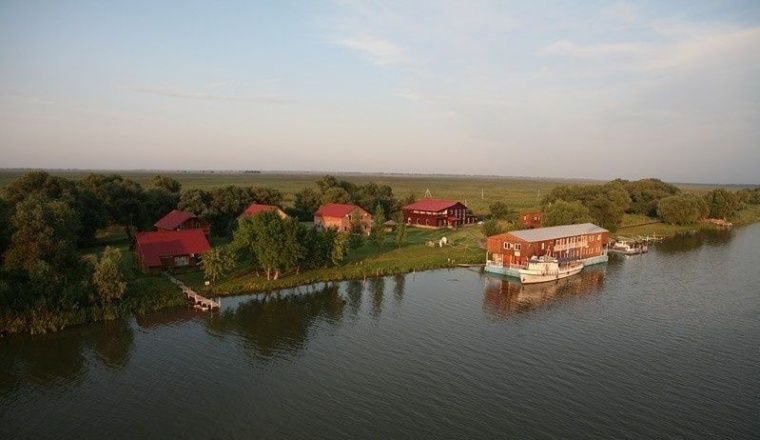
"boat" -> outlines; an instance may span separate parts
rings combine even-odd
[[[627,241],[623,240],[624,241],[615,241],[612,245],[608,247],[608,252],[613,253],[625,255],[635,255],[644,253],[648,252],[648,245],[641,243],[637,243],[631,244]]]
[[[538,257],[533,257],[529,260],[526,268],[518,270],[520,281],[524,284],[530,284],[547,282],[562,279],[577,274],[582,270],[584,266],[582,262],[573,262],[561,265],[557,259],[549,256],[542,256]]]

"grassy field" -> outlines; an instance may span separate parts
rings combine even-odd
[[[415,194],[417,198],[422,198],[428,188],[434,198],[442,198],[462,200],[476,213],[486,213],[490,204],[497,201],[505,202],[511,209],[518,210],[537,208],[542,197],[558,185],[604,183],[597,180],[566,179],[556,178],[550,179],[507,177],[437,175],[385,174],[365,174],[347,173],[334,175],[357,184],[366,183],[371,181],[391,186],[397,198],[402,198],[411,193]],[[302,173],[264,172],[260,173],[156,171],[99,171],[103,173],[117,173],[144,184],[153,176],[160,173],[178,179],[185,189],[194,188],[209,188],[227,185],[254,186],[268,186],[284,192],[286,206],[292,205],[294,193],[312,184],[326,173]],[[717,187],[724,187],[736,191],[744,186],[727,185],[676,184],[684,190],[697,193],[708,191]],[[4,186],[24,173],[24,170],[0,170],[0,187]],[[87,175],[89,171],[60,171],[49,171],[53,174],[77,180]]]

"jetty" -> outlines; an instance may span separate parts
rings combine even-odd
[[[169,280],[180,288],[187,299],[193,303],[194,308],[204,311],[209,311],[220,308],[220,303],[211,299],[205,297],[197,293],[181,281],[172,276],[168,272],[164,272],[164,274]]]

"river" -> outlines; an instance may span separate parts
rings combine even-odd
[[[145,317],[77,327],[41,337],[19,336],[0,338],[0,439],[151,439],[174,438],[221,439],[280,438],[287,439],[544,438],[751,438],[760,432],[760,223],[735,230],[681,236],[656,245],[646,256],[613,257],[609,263],[558,284],[525,286],[470,269],[442,270],[352,282],[313,285],[274,293],[223,298],[220,314],[171,309]]]

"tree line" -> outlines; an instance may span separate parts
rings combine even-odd
[[[638,214],[660,219],[666,223],[679,224],[691,224],[708,217],[726,219],[734,218],[745,204],[760,204],[760,188],[744,189],[734,192],[720,188],[709,191],[702,195],[684,192],[677,187],[657,179],[650,178],[633,181],[618,179],[600,185],[569,185],[556,187],[543,198],[541,205],[544,213],[543,224],[548,226],[588,222],[593,222],[613,232],[619,227],[625,214]]]

